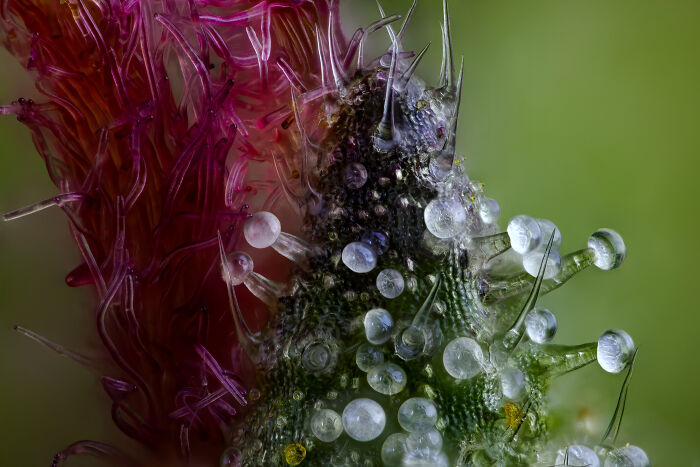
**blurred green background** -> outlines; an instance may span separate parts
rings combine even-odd
[[[559,331],[555,343],[576,343],[595,340],[607,328],[623,328],[633,336],[640,349],[619,441],[642,445],[656,466],[700,466],[699,363],[700,319],[697,308],[698,221],[700,124],[700,2],[687,0],[487,1],[451,1],[455,52],[465,56],[466,67],[458,150],[467,155],[470,177],[483,181],[488,195],[498,200],[502,208],[501,224],[520,212],[554,220],[564,234],[562,252],[581,248],[595,228],[606,226],[623,233],[629,257],[619,270],[608,272],[589,270],[541,301],[558,315]],[[93,375],[11,332],[17,322],[86,352],[96,344],[87,310],[91,298],[80,290],[66,288],[62,278],[78,259],[60,211],[49,211],[0,227],[0,465],[46,465],[55,451],[77,439],[115,439],[105,400]],[[0,119],[0,211],[10,210],[55,194],[24,127],[9,116]],[[616,402],[623,375],[609,375],[594,365],[559,379],[552,391],[552,401],[575,416],[587,409],[595,440],[605,427]],[[421,0],[407,40],[410,47],[418,50],[430,39],[434,45],[419,73],[429,82],[437,79],[440,57],[440,1]],[[28,79],[6,54],[0,55],[0,102],[35,94]],[[346,26],[364,25],[378,17],[374,0],[345,0]],[[410,0],[383,0],[388,13],[404,13]],[[387,41],[380,32],[375,40]]]

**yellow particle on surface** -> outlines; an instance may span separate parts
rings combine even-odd
[[[519,407],[515,404],[511,402],[505,403],[504,409],[506,417],[506,423],[509,428],[517,429],[519,425],[522,418],[522,413]]]
[[[306,455],[306,451],[305,447],[298,443],[293,443],[286,446],[284,450],[285,455],[285,459],[288,465],[295,466],[299,465],[305,459]]]

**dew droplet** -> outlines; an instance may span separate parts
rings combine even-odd
[[[567,462],[566,466],[579,467],[587,466],[590,467],[600,467],[600,461],[594,450],[586,446],[580,445],[569,445],[566,450],[562,450],[557,454],[555,465],[564,465],[565,459]]]
[[[511,243],[511,248],[516,252],[520,254],[525,254],[534,250],[538,247],[542,239],[542,235],[540,227],[536,220],[529,216],[523,215],[519,215],[512,218],[508,223],[507,230]]]
[[[247,219],[244,225],[244,236],[246,240],[252,247],[260,249],[269,247],[277,240],[281,232],[281,225],[279,219],[272,213],[264,211],[256,212],[252,217]]]
[[[384,355],[381,350],[367,343],[363,343],[357,348],[355,361],[358,367],[361,371],[367,372],[372,368],[384,362]]]
[[[432,454],[440,452],[443,442],[441,435],[436,429],[432,428],[426,431],[420,432],[415,431],[409,434],[406,440],[406,447],[409,453],[426,457]]]
[[[389,242],[386,234],[382,232],[376,231],[370,231],[363,234],[361,241],[369,245],[380,255],[384,253],[388,250],[389,246]]]
[[[235,286],[244,282],[244,281],[253,270],[254,264],[252,258],[247,254],[243,252],[232,252],[226,256],[226,268],[222,267],[222,276],[225,281]]]
[[[467,337],[459,337],[448,343],[443,353],[443,363],[446,371],[453,377],[459,379],[467,379],[475,376],[483,371],[484,358],[482,349],[475,340]]]
[[[370,387],[381,394],[388,395],[392,395],[397,394],[405,388],[407,383],[407,376],[405,371],[399,366],[393,363],[382,363],[368,370],[367,376],[367,380]]]
[[[358,189],[364,186],[368,178],[368,172],[366,168],[363,164],[356,162],[352,162],[345,167],[344,176],[344,182],[347,187],[351,189]]]
[[[437,421],[438,417],[437,409],[434,403],[429,399],[420,397],[415,397],[408,399],[402,403],[399,409],[397,418],[400,425],[403,429],[409,432],[423,432],[432,428]]]
[[[609,452],[604,464],[604,467],[649,467],[651,464],[645,452],[639,447],[632,445],[628,445],[613,450]]]
[[[358,441],[370,441],[376,438],[383,432],[386,422],[386,416],[384,410],[376,401],[366,398],[359,398],[353,400],[345,406],[342,416],[342,424],[347,434],[352,438]]]
[[[523,256],[522,262],[524,270],[533,277],[537,277],[541,264],[546,252],[542,250],[538,249]],[[559,252],[553,249],[552,249],[547,258],[543,279],[551,279],[559,273],[561,269],[561,257]]]
[[[368,341],[373,344],[379,345],[385,343],[391,336],[393,325],[393,320],[390,313],[386,309],[377,308],[369,311],[365,314],[364,320],[365,334]]]
[[[552,340],[557,330],[557,323],[555,315],[547,309],[543,308],[536,308],[529,312],[525,320],[525,327],[528,337],[534,342],[538,344],[544,344]]]
[[[311,430],[316,438],[324,442],[331,442],[337,439],[343,432],[343,426],[341,416],[336,412],[330,409],[323,409],[315,412],[312,417],[310,424]]]
[[[622,330],[608,330],[598,339],[597,354],[597,359],[600,366],[606,371],[612,373],[618,373],[626,367],[633,357],[635,350],[635,346],[633,340],[629,334]]]
[[[398,297],[404,291],[404,279],[400,272],[394,269],[383,269],[378,275],[376,281],[376,285],[381,295],[391,299]]]
[[[517,368],[506,368],[501,371],[500,376],[500,383],[502,394],[507,398],[513,400],[518,400],[525,394],[525,379],[521,370]]]
[[[610,229],[604,228],[598,230],[592,234],[588,241],[588,248],[592,249],[594,254],[594,258],[593,262],[595,266],[603,270],[610,270],[619,267],[625,258],[626,254],[626,248],[623,239],[618,233]]]
[[[388,436],[382,445],[381,458],[384,464],[389,467],[397,467],[401,465],[406,452],[406,443],[407,435],[403,433],[395,433]]]
[[[371,271],[377,265],[377,254],[371,246],[363,242],[351,242],[345,246],[342,252],[342,260],[345,265],[354,272],[359,273],[366,273]]]
[[[435,236],[442,239],[451,238],[462,232],[466,229],[467,221],[467,215],[465,209],[457,198],[440,198],[432,200],[427,206],[424,211],[424,219],[427,229]]]

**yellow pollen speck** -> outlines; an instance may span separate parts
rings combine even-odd
[[[505,403],[504,409],[506,417],[506,423],[509,428],[516,429],[519,425],[522,417],[522,413],[519,407],[515,404],[511,402]]]
[[[305,447],[298,443],[293,443],[286,446],[284,450],[285,455],[285,459],[288,465],[295,466],[299,465],[305,459],[306,455],[306,451]]]

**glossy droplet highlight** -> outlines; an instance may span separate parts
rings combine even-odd
[[[597,360],[600,366],[606,371],[612,373],[618,373],[624,369],[630,362],[635,352],[635,346],[633,340],[629,334],[622,330],[608,330],[598,339],[597,354]]]
[[[610,229],[604,228],[596,231],[588,240],[588,248],[593,249],[594,259],[594,265],[600,269],[607,270],[614,269],[620,266],[626,255],[626,248],[623,239],[618,233]]]
[[[420,455],[428,458],[431,454],[433,454],[440,452],[443,442],[441,435],[436,429],[432,428],[425,431],[414,431],[409,434],[406,441],[406,447],[409,452],[414,455]]]
[[[458,199],[454,198],[435,199],[430,202],[424,211],[424,221],[427,229],[435,236],[442,239],[451,238],[462,232],[466,229],[467,219],[466,211]]]
[[[343,180],[346,186],[351,189],[358,189],[365,185],[367,181],[368,177],[368,172],[366,168],[362,163],[354,162],[349,164],[345,167],[344,176]]]
[[[383,269],[377,276],[376,285],[381,295],[391,299],[398,297],[404,291],[404,279],[400,272],[394,269]]]
[[[269,247],[277,240],[281,232],[281,225],[279,219],[271,212],[261,211],[256,213],[245,222],[244,227],[244,236],[246,240],[252,247],[260,249]]]
[[[537,277],[545,252],[538,249],[523,256],[522,264],[525,271],[533,277]],[[559,252],[553,249],[552,249],[547,257],[546,266],[543,278],[546,280],[554,277],[561,271],[561,257]]]
[[[521,370],[517,368],[507,368],[502,370],[500,376],[500,383],[502,394],[507,398],[513,400],[519,400],[525,394],[525,379]]]
[[[377,255],[373,248],[364,242],[351,242],[345,246],[342,252],[342,261],[351,271],[358,273],[367,273],[374,269],[377,263]]]
[[[403,429],[409,432],[423,432],[432,428],[437,421],[438,417],[437,408],[433,402],[427,398],[417,397],[409,399],[402,403],[399,409],[397,418],[400,425]]]
[[[315,412],[312,417],[310,427],[315,437],[324,442],[331,442],[337,439],[343,432],[343,426],[341,416],[335,411],[328,409],[322,409]]]
[[[382,363],[368,370],[367,376],[367,380],[370,387],[378,393],[386,395],[394,395],[399,393],[406,387],[407,381],[407,376],[405,371],[399,366],[393,363]]]
[[[511,248],[516,252],[520,254],[526,254],[536,249],[539,245],[542,239],[542,235],[540,227],[536,220],[529,216],[523,215],[518,215],[511,219],[508,224],[507,229],[511,244]]]
[[[369,344],[365,343],[359,346],[356,352],[355,360],[358,367],[361,371],[367,372],[372,368],[384,362],[384,355],[380,349]]]
[[[639,447],[632,445],[628,445],[613,450],[609,452],[604,464],[604,467],[650,467],[650,462],[645,452]]]
[[[342,422],[346,433],[352,438],[358,441],[370,441],[376,438],[383,432],[386,422],[386,416],[382,407],[376,401],[366,398],[358,398],[346,405],[342,415]]]
[[[393,328],[393,320],[390,313],[384,309],[378,308],[368,311],[365,315],[364,320],[365,334],[368,341],[373,344],[379,345],[388,341],[391,336]]]
[[[525,321],[525,326],[526,332],[531,341],[540,344],[544,344],[552,340],[557,330],[557,323],[555,315],[547,309],[543,308],[537,308],[529,312]]]
[[[467,337],[459,337],[448,343],[443,353],[443,364],[448,374],[457,379],[467,379],[475,376],[483,371],[484,358],[482,349],[475,340]]]
[[[586,446],[580,445],[569,445],[566,449],[559,452],[556,459],[556,465],[564,465],[566,460],[568,466],[577,467],[582,467],[586,466],[591,467],[600,467],[600,461],[594,450]]]
[[[401,465],[406,452],[406,443],[407,435],[403,433],[395,433],[388,436],[382,445],[381,454],[382,463],[389,467],[397,467]]]
[[[254,265],[252,258],[247,254],[243,252],[234,252],[226,256],[226,267],[222,269],[223,280],[235,286],[242,284],[247,277],[252,273]]]

